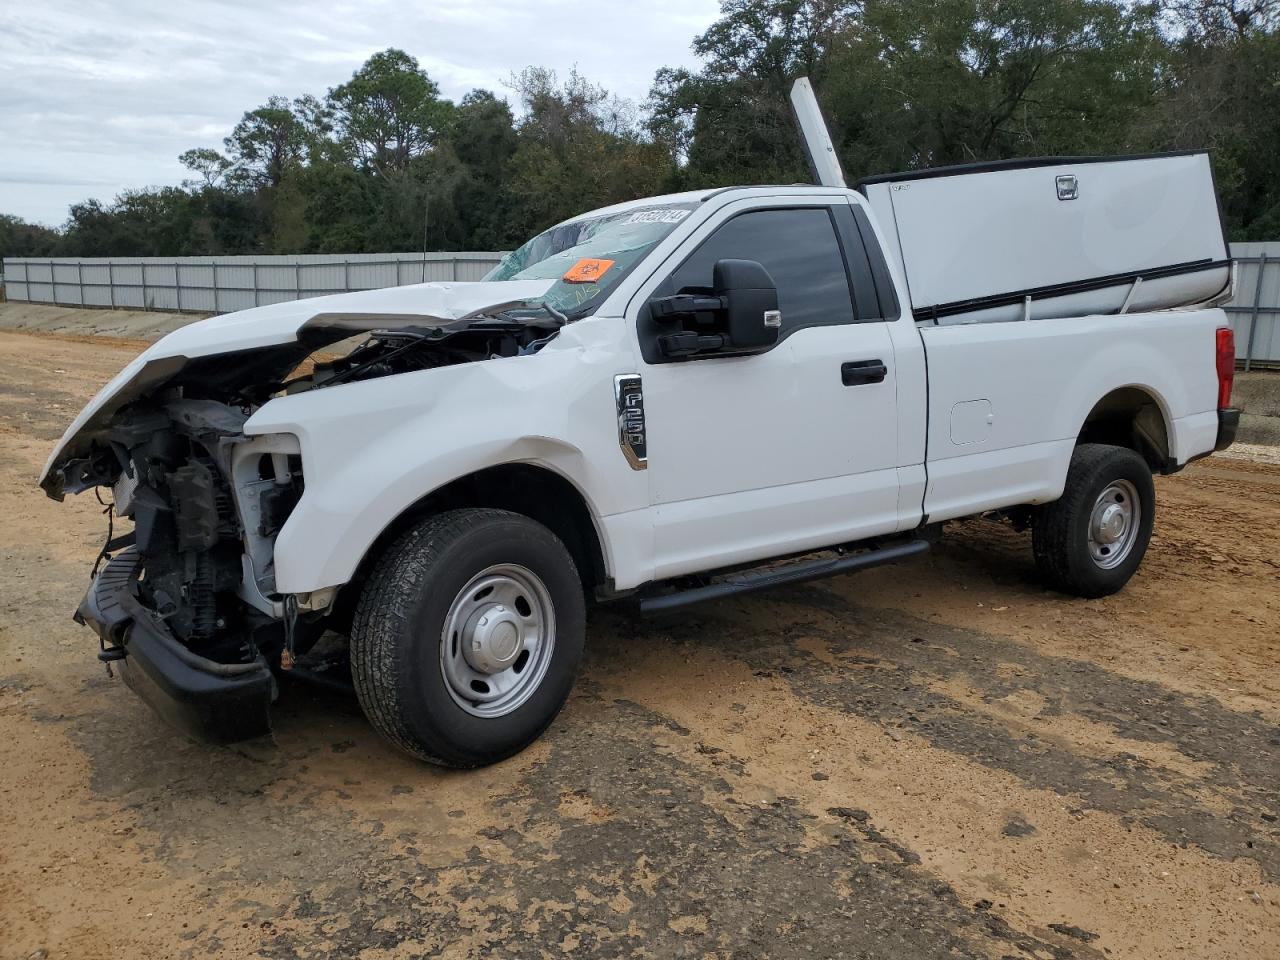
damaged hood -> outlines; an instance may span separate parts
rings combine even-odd
[[[136,357],[85,406],[63,435],[46,464],[39,483],[51,496],[62,497],[61,470],[71,461],[87,455],[93,433],[105,426],[116,411],[170,381],[193,360],[298,345],[306,332],[343,332],[329,337],[331,341],[363,331],[404,326],[459,326],[479,316],[497,313],[541,298],[552,287],[554,280],[488,282],[426,283],[276,303],[193,322],[167,335]],[[249,354],[244,365],[251,377],[258,371]]]

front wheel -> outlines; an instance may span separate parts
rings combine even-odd
[[[1100,444],[1080,444],[1073,453],[1062,498],[1037,509],[1033,521],[1033,547],[1037,568],[1051,588],[1091,599],[1118,592],[1134,575],[1144,556],[1151,536],[1155,512],[1154,484],[1148,463],[1137,453],[1126,448]]]
[[[378,562],[358,603],[351,638],[352,673],[360,703],[373,725],[397,746],[422,759],[449,766],[477,767],[509,757],[536,739],[553,720],[568,696],[584,644],[585,612],[583,589],[575,565],[564,545],[547,528],[519,514],[489,509],[461,509],[426,518],[397,541]]]

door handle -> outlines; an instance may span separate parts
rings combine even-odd
[[[888,372],[887,365],[881,360],[876,360],[851,361],[841,364],[841,376],[843,385],[848,386],[877,383],[884,381]]]

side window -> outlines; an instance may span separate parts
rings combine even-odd
[[[768,270],[777,287],[782,320],[781,335],[805,326],[854,322],[854,312],[847,271],[829,211],[825,208],[761,209],[738,215],[720,226],[672,275],[668,282],[674,293],[689,288],[711,288],[713,265],[722,258],[757,260]]]

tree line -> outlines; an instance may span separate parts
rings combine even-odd
[[[692,43],[700,68],[658,70],[646,103],[633,105],[573,71],[563,78],[546,67],[529,67],[509,78],[510,99],[482,89],[450,102],[413,56],[399,49],[382,50],[321,97],[275,98],[245,113],[218,149],[194,146],[179,158],[192,175],[183,185],[127,191],[109,202],[92,199],[72,205],[66,223],[56,231],[0,214],[0,254],[11,256],[183,255],[509,249],[541,228],[593,207],[667,191],[809,180],[786,97],[794,77],[808,75],[817,88],[848,178],[942,164],[1046,155],[1123,154],[1208,147],[1232,239],[1280,239],[1280,0],[857,0],[722,0],[720,18]]]

